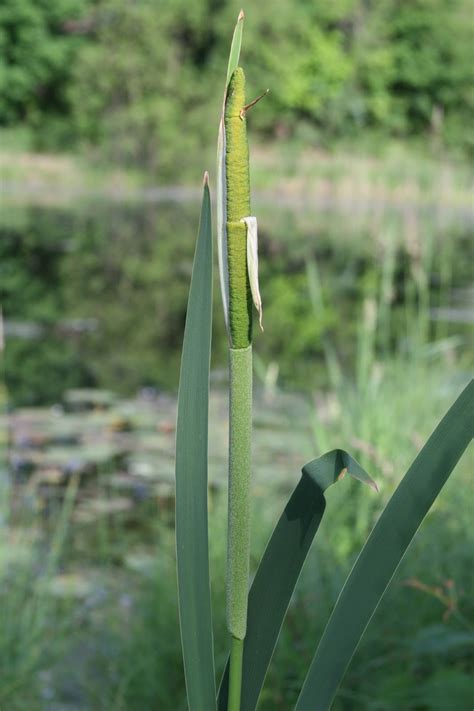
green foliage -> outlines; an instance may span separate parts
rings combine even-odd
[[[470,140],[459,130],[472,104],[472,32],[468,20],[469,8],[464,0],[449,3],[444,0],[422,0],[401,6],[394,0],[386,0],[368,7],[355,0],[333,3],[331,9],[283,0],[271,16],[265,6],[256,4],[247,10],[252,22],[247,23],[245,61],[252,68],[250,93],[258,94],[268,86],[272,92],[251,118],[254,127],[264,135],[293,132],[303,119],[324,135],[344,136],[370,126],[404,136],[424,134],[427,130],[440,131],[450,143],[465,145]],[[193,11],[181,9],[181,3],[163,2],[159,9],[145,0],[130,7],[112,2],[117,22],[104,24],[103,33],[89,49],[84,49],[78,63],[77,114],[98,131],[105,130],[119,155],[129,147],[131,159],[143,160],[134,153],[140,144],[147,163],[155,157],[156,165],[165,168],[172,160],[168,146],[178,130],[173,122],[178,121],[183,149],[190,148],[188,125],[205,141],[213,102],[221,98],[221,82],[215,69],[225,61],[228,44],[227,30],[239,9],[234,2],[217,9],[204,0]],[[93,69],[93,65],[102,67],[100,77]],[[216,86],[217,92],[209,92],[209,86]]]
[[[440,126],[438,127],[449,141],[455,140],[459,121],[468,123],[474,109],[473,68],[473,39],[472,10],[466,2],[453,3],[448,0],[417,0],[409,4],[396,5],[391,9],[389,17],[390,38],[393,49],[395,68],[393,80],[394,97],[400,132],[417,132],[430,125],[436,131],[436,111],[441,112],[439,116]],[[457,139],[472,145],[472,137],[458,135]]]
[[[0,10],[0,113],[5,126],[23,120],[36,130],[36,139],[55,147],[78,137],[87,143],[101,148],[102,156],[117,163],[142,167],[163,179],[187,178],[186,172],[203,161],[203,146],[211,144],[216,127],[209,117],[218,114],[223,88],[220,69],[228,57],[229,29],[235,20],[240,5],[229,1],[218,6],[210,0],[201,0],[191,4],[178,0],[124,2],[120,0],[61,0],[54,3],[6,0]],[[294,134],[304,124],[320,142],[358,135],[363,129],[372,129],[385,135],[434,137],[437,142],[472,150],[472,138],[465,129],[473,110],[473,35],[470,6],[466,0],[418,0],[408,3],[386,0],[368,5],[357,0],[344,0],[326,5],[280,0],[277,10],[270,14],[266,5],[254,3],[246,9],[250,21],[246,30],[245,64],[252,67],[249,98],[270,87],[271,93],[250,116],[254,133],[264,137]]]
[[[7,125],[20,121],[33,125],[46,138],[44,122],[48,120],[48,133],[55,127],[55,132],[50,144],[61,143],[68,138],[64,120],[70,112],[66,91],[71,79],[71,70],[75,55],[83,39],[76,29],[80,26],[79,19],[91,4],[90,0],[56,0],[52,2],[45,0],[4,0],[0,6],[0,124]]]
[[[244,643],[243,660],[243,679],[241,711],[255,709],[270,661],[296,584],[313,539],[319,527],[326,507],[325,490],[341,478],[341,472],[346,472],[358,479],[376,488],[372,480],[351,456],[342,450],[333,450],[303,467],[301,480],[292,494],[277,524],[260,563],[249,594],[248,628]],[[227,710],[228,666],[226,668],[219,692],[219,709]]]
[[[382,513],[363,548],[351,573],[346,581],[321,639],[307,676],[296,707],[300,711],[313,708],[323,711],[330,706],[349,663],[383,595],[420,525],[473,437],[474,399],[474,381],[471,380],[439,424],[414,461]]]
[[[188,283],[192,262],[192,251],[189,235],[197,215],[194,206],[177,210],[172,205],[160,210],[104,205],[100,208],[88,207],[79,212],[30,209],[20,214],[23,219],[2,228],[0,240],[0,299],[5,319],[33,331],[27,341],[7,332],[6,373],[12,402],[28,404],[55,401],[67,387],[87,386],[99,383],[113,387],[120,382],[128,392],[147,384],[162,387],[177,384]],[[76,320],[87,323],[84,329],[73,327]]]
[[[40,337],[24,340],[7,329],[6,367],[10,398],[13,404],[53,403],[66,387],[97,386],[129,394],[146,385],[175,390],[178,382],[179,360],[193,252],[192,237],[198,216],[198,204],[157,203],[118,204],[113,202],[83,204],[74,209],[18,208],[2,212],[5,223],[0,226],[0,300],[8,327],[22,324],[40,330]],[[343,364],[352,363],[358,344],[357,324],[363,300],[377,298],[374,358],[380,359],[399,347],[412,354],[417,328],[406,329],[408,308],[412,325],[419,301],[422,307],[420,314],[433,338],[457,337],[447,352],[468,351],[458,339],[468,339],[468,325],[443,321],[429,322],[427,309],[452,304],[452,283],[463,288],[470,280],[470,228],[453,215],[449,225],[418,214],[413,225],[422,254],[407,252],[403,217],[386,210],[376,223],[368,216],[349,224],[345,216],[327,212],[298,214],[262,204],[262,218],[259,222],[260,278],[265,307],[265,333],[253,332],[263,363],[277,362],[282,386],[304,388],[327,385],[322,339],[329,338]],[[316,258],[320,273],[322,306],[312,307],[305,271],[305,259]],[[225,362],[226,334],[222,319],[215,318],[213,365],[217,372]],[[413,292],[412,274],[415,266],[426,278]],[[345,405],[366,413],[373,409],[351,398]],[[406,173],[403,166],[394,172],[398,185]],[[214,306],[221,313],[220,294],[214,289]],[[338,438],[322,447],[325,451],[338,445]],[[435,173],[436,167],[428,165],[427,180]],[[86,323],[84,329],[74,327],[75,320]],[[367,369],[362,361],[356,366],[361,373]]]
[[[208,9],[205,3],[187,3],[182,1],[166,0],[158,4],[150,0],[142,0],[136,3],[126,3],[110,0],[99,7],[102,19],[98,27],[96,39],[83,49],[74,68],[74,78],[70,89],[74,121],[81,136],[91,142],[103,145],[106,155],[114,161],[127,165],[139,165],[163,178],[182,174],[191,154],[200,154],[203,139],[209,139],[214,128],[204,116],[209,115],[209,81],[212,76],[207,70],[209,49],[213,41],[211,27],[207,21]]]
[[[298,111],[323,120],[325,107],[336,100],[350,80],[353,69],[351,62],[343,46],[343,38],[340,32],[325,33],[319,27],[310,37],[306,53],[295,54],[286,67],[286,73],[283,77],[284,85],[284,102],[288,110]]]
[[[215,673],[214,668],[208,545],[208,442],[209,386],[212,320],[212,271],[213,261],[210,193],[207,172],[205,178],[200,222],[188,302],[179,387],[176,439],[176,539],[180,623],[188,702],[190,709],[213,709],[216,705]]]

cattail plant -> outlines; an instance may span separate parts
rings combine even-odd
[[[205,172],[201,213],[186,318],[179,389],[176,446],[176,528],[179,613],[188,706],[191,711],[254,711],[299,574],[326,509],[325,490],[348,474],[378,490],[372,479],[348,453],[338,448],[306,464],[269,541],[249,591],[249,570],[252,404],[252,312],[254,304],[262,321],[262,308],[258,283],[257,235],[256,219],[251,215],[246,110],[256,102],[245,103],[245,77],[239,63],[244,16],[239,14],[231,47],[218,140],[217,193],[217,235],[220,281],[229,342],[230,383],[229,392],[229,481],[227,583],[227,619],[230,654],[217,692],[213,648],[208,543],[207,483],[208,411],[212,308],[212,277],[213,259],[209,178]],[[343,588],[316,651],[295,707],[297,711],[327,711],[360,639],[421,522],[471,440],[474,420],[474,384],[472,380],[439,424],[390,499],[361,552]]]
[[[229,342],[230,405],[229,418],[229,462],[227,572],[227,624],[231,639],[229,695],[229,709],[240,709],[243,648],[247,625],[247,609],[250,539],[250,493],[252,414],[252,299],[259,313],[262,326],[262,307],[258,283],[257,231],[256,217],[251,216],[250,198],[249,156],[246,121],[246,110],[256,102],[246,105],[245,96],[245,77],[242,67],[233,67],[238,58],[244,17],[242,11],[238,19],[229,66],[223,104],[223,113],[219,127],[218,154],[219,183],[218,187],[219,221],[218,225],[219,257],[223,303]]]

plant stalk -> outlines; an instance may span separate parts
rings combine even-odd
[[[241,219],[250,216],[250,198],[249,159],[245,115],[240,112],[245,105],[245,78],[242,68],[237,68],[233,73],[229,86],[224,115],[226,138],[226,207],[227,251],[229,282],[230,395],[229,430],[229,480],[227,578],[227,624],[231,636],[230,681],[228,701],[228,711],[240,711],[240,701],[242,681],[242,668],[243,642],[246,633],[249,577],[251,444],[252,424],[252,300],[247,267],[247,226]]]
[[[246,634],[249,572],[250,528],[250,498],[252,407],[252,345],[245,349],[230,349],[230,416],[229,467],[228,521],[227,595],[227,622],[229,631],[233,637],[243,640]]]
[[[243,653],[244,643],[243,641],[233,637],[231,639],[230,666],[228,703],[227,707],[228,711],[240,711],[242,676]]]

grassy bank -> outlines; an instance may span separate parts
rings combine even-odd
[[[267,144],[252,144],[253,165],[251,178],[254,191],[288,201],[315,200],[325,202],[347,201],[377,203],[382,206],[414,205],[419,206],[434,204],[440,207],[470,209],[473,175],[470,163],[424,150],[418,146],[390,141],[381,147],[348,145],[326,152],[295,141],[282,140]],[[163,187],[159,174],[154,177],[139,171],[119,169],[98,162],[92,154],[37,153],[28,149],[28,142],[4,130],[0,135],[0,177],[3,187],[2,201],[7,204],[69,205],[80,199],[98,198],[132,200],[153,199],[153,189],[158,189],[154,199],[160,199],[159,187]],[[193,188],[199,185],[199,167],[194,181],[192,170],[187,173],[186,181],[180,188]],[[206,156],[212,180],[215,158],[210,150]]]
[[[469,276],[466,255],[472,215],[469,193],[472,177],[466,165],[425,155],[394,143],[377,153],[341,149],[328,154],[285,143],[278,147],[253,146],[255,170],[252,178],[261,204],[261,281],[265,304],[265,335],[259,340],[256,373],[260,393],[256,407],[252,571],[303,463],[335,446],[345,446],[367,469],[382,489],[379,497],[346,480],[329,492],[329,510],[294,597],[261,703],[262,711],[292,707],[315,645],[345,577],[374,521],[428,434],[463,387],[472,364],[467,340],[464,303]],[[92,412],[65,412],[59,407],[14,412],[2,419],[1,446],[9,440],[9,476],[1,452],[0,485],[5,492],[0,510],[0,587],[5,601],[0,614],[0,710],[19,711],[126,711],[186,709],[176,604],[173,504],[174,396],[160,393],[153,408],[146,405],[147,390],[139,408],[134,401],[112,401],[110,412],[96,398]],[[175,207],[152,210],[145,202],[160,199],[143,176],[103,169],[74,156],[39,155],[15,145],[0,153],[5,205],[22,207],[3,234],[6,312],[11,321],[7,335],[8,374],[22,403],[58,403],[63,388],[91,382],[129,394],[145,384],[174,389],[177,374],[163,377],[179,350],[190,267],[194,212]],[[474,504],[467,453],[426,520],[365,637],[334,704],[334,711],[424,711],[469,710],[472,697],[474,607],[470,598],[473,537],[470,513]],[[226,405],[216,385],[223,376],[216,357],[211,405],[211,557],[215,610],[224,610]],[[91,199],[136,201],[132,214],[127,205],[107,204],[100,221],[93,212],[76,215],[77,203]],[[215,617],[217,668],[221,672],[226,656],[224,617]],[[281,390],[298,371],[306,396]],[[25,325],[39,336],[21,340]],[[22,223],[23,205],[35,207]],[[224,333],[216,332],[215,343],[225,343]],[[312,209],[296,214],[300,203]]]
[[[185,708],[176,602],[172,508],[159,493],[127,513],[107,509],[84,525],[84,496],[113,499],[105,471],[95,494],[71,478],[58,517],[47,517],[47,510],[13,507],[2,529],[0,579],[5,598],[0,629],[0,708],[41,710],[124,709],[158,708],[168,710]],[[365,381],[343,378],[335,392],[317,395],[298,421],[292,414],[291,401],[278,399],[259,405],[256,415],[256,470],[253,501],[253,567],[258,560],[275,517],[297,477],[302,460],[341,442],[361,460],[382,488],[378,497],[348,480],[330,492],[327,518],[308,560],[291,608],[261,702],[260,709],[289,709],[295,697],[314,646],[344,578],[375,519],[428,433],[460,390],[464,381],[448,352],[439,349],[411,362],[401,357],[372,367]],[[474,543],[470,518],[472,502],[468,455],[461,463],[419,533],[365,637],[338,696],[334,711],[393,711],[400,708],[444,711],[450,705],[467,710],[472,696],[470,644],[474,611],[468,592],[473,579],[468,560]],[[223,610],[225,495],[218,487],[212,497],[210,538],[215,610]],[[224,619],[214,619],[218,666],[221,670],[225,659]],[[211,449],[212,480],[221,469],[219,435]],[[211,438],[220,426],[220,406],[214,396],[211,412]],[[39,492],[31,485],[12,489],[31,502]],[[284,448],[284,442],[298,440],[301,460]],[[165,462],[157,450],[153,463],[158,472]],[[265,473],[271,469],[281,473],[272,481]]]

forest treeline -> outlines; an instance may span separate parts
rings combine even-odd
[[[72,149],[77,144],[93,146],[106,160],[159,173],[163,177],[177,175],[186,159],[215,137],[230,37],[240,3],[207,0],[2,0],[0,11],[0,125],[28,127],[35,147],[50,150]],[[363,132],[383,137],[410,138],[433,136],[438,145],[463,153],[473,151],[474,141],[471,125],[474,103],[473,72],[473,11],[469,0],[278,0],[277,4],[252,1],[245,5],[247,19],[242,57],[248,74],[248,95],[250,100],[269,87],[270,93],[251,114],[252,130],[263,139],[301,136],[318,146],[330,146],[342,138],[357,141]]]

